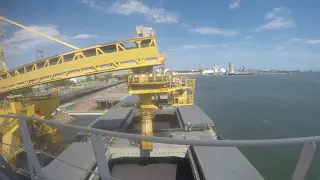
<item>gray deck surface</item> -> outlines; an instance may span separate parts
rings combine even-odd
[[[57,158],[79,167],[81,167],[85,169],[89,169],[89,168],[94,161],[95,159],[94,154],[91,143],[84,143],[74,142],[65,150],[60,154]],[[78,180],[82,178],[85,173],[85,171],[76,168],[61,162],[57,160],[54,160],[44,168],[44,172],[46,173],[46,176],[56,180]]]
[[[130,112],[131,114],[132,109],[131,107],[128,107],[124,108],[113,108],[109,110],[107,114],[100,118],[102,120],[108,120],[121,119],[125,119],[129,114]]]
[[[127,119],[130,115],[132,112],[132,108],[130,107],[126,108],[112,108],[107,114],[100,117],[99,121],[94,124],[93,127],[94,128],[102,129],[107,130],[111,130],[119,128],[122,124],[124,120],[128,120]]]
[[[194,158],[198,159],[204,175],[207,180],[211,180],[215,179],[220,180],[263,180],[263,178],[260,174],[244,155],[241,152],[238,148],[234,147],[206,147],[194,146],[195,154]],[[193,139],[200,138],[200,140],[207,140],[218,141],[213,134],[209,131],[193,131],[189,132],[172,132],[171,134],[173,138],[182,139],[184,136],[187,139]]]
[[[195,105],[193,106],[183,106],[178,108],[179,113],[180,112],[182,119],[186,126],[187,125],[189,121],[192,124],[209,124],[214,122],[209,118],[207,114],[203,112],[203,111],[199,106]]]
[[[122,103],[122,104],[127,107],[131,107],[134,106],[135,103],[139,102],[139,97],[136,95],[130,95],[128,96],[120,102]]]
[[[235,179],[240,180],[262,180],[264,179],[254,167],[239,150],[235,147],[194,147],[196,154],[202,168],[202,170],[206,179],[229,180]]]
[[[121,164],[119,165],[115,165],[111,173],[111,176],[123,180],[139,180],[143,179],[154,180],[175,180],[176,178],[176,171],[177,165],[175,164],[149,164],[145,166],[141,166],[136,164]]]
[[[126,98],[128,95],[127,93],[115,94],[112,93],[108,94],[101,94],[96,96],[92,98],[95,102],[101,102],[116,101],[120,101]]]

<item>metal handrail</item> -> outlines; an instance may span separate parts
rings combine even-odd
[[[67,162],[52,155],[41,150],[33,150],[37,153],[39,153],[44,154],[44,155],[57,160],[58,161],[59,161],[68,165],[79,169],[85,171],[85,172],[94,174],[99,176],[100,174],[90,170],[77,166]],[[5,145],[12,146],[17,148],[21,148],[23,152],[24,150],[25,152],[25,147],[16,146],[5,143],[0,142],[0,145],[4,144]],[[120,180],[117,178],[110,177],[109,176],[110,180],[114,179],[115,180]],[[31,173],[22,169],[18,169],[25,172],[29,174]],[[48,178],[50,177],[46,177],[44,178]],[[52,179],[51,177],[50,179]]]
[[[21,126],[22,124],[29,136],[25,120],[31,120],[43,123],[46,123],[54,126],[71,128],[90,133],[94,133],[93,145],[96,157],[98,156],[96,153],[100,151],[100,155],[99,158],[105,156],[104,153],[101,157],[101,150],[97,151],[95,146],[99,146],[96,143],[100,141],[98,137],[103,136],[101,135],[134,140],[154,142],[170,144],[188,145],[199,146],[224,147],[250,147],[273,146],[279,146],[300,144],[304,144],[298,163],[291,180],[300,180],[304,179],[312,161],[315,151],[316,147],[314,142],[320,142],[320,136],[302,137],[298,138],[276,139],[252,140],[215,140],[217,141],[209,140],[201,140],[179,139],[172,138],[144,136],[140,135],[117,132],[98,129],[80,126],[69,124],[65,124],[50,120],[44,120],[39,118],[23,116],[5,115],[0,115],[0,117],[13,118],[18,118],[20,119],[19,123],[22,134],[25,133]],[[26,146],[28,142],[24,135],[23,139]],[[34,150],[27,149],[27,154]],[[99,168],[99,162],[102,167],[101,161],[97,159]],[[102,147],[102,138],[101,140],[101,149]],[[37,175],[40,172],[36,172]],[[101,171],[100,174],[104,174]]]

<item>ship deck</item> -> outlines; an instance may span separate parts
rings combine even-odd
[[[140,150],[138,143],[133,143],[125,139],[115,138],[112,144],[110,144],[106,150],[106,154],[109,164],[110,174],[114,177],[124,180],[129,179],[150,179],[150,175],[162,179],[182,179],[212,179],[227,180],[231,179],[246,180],[262,180],[263,178],[250,162],[246,158],[237,147],[205,147],[163,144],[159,143],[154,143],[154,149],[146,158]],[[96,171],[94,154],[90,142],[81,144],[75,143],[71,145],[57,157],[78,166]],[[180,121],[178,125],[186,127],[191,125],[198,127],[204,127],[208,125],[212,125],[213,121],[197,106],[179,107],[169,116],[174,116]],[[48,176],[52,178],[76,180],[89,176],[87,172],[77,169],[54,160],[45,169]],[[130,108],[121,108],[112,110],[116,113],[100,117],[101,122],[98,121],[96,126],[103,129],[101,125],[108,126],[105,122],[110,122],[116,119],[119,121],[117,130],[122,131],[120,126],[125,126],[131,127],[127,122],[135,125],[132,127],[140,127],[135,123],[140,122],[132,119],[134,111]],[[208,130],[198,131],[184,131],[182,127],[168,131],[172,138],[176,138],[212,140],[217,140],[216,135],[213,131]],[[182,167],[186,168],[185,161],[190,162],[187,168],[189,168],[188,177],[184,177]],[[92,174],[91,179],[97,179],[99,178]],[[142,162],[147,164],[143,166],[138,165]],[[163,111],[169,112],[169,109]],[[159,114],[164,115],[160,111]],[[85,146],[82,148],[77,146]],[[167,130],[164,134],[168,133]]]

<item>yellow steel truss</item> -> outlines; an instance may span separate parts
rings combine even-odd
[[[145,38],[141,38],[99,45],[70,52],[55,56],[19,67],[0,74],[0,93],[35,85],[86,75],[112,71],[143,67],[148,66],[154,66],[161,65],[164,59],[158,51],[155,37],[149,37]],[[132,46],[128,46],[129,43]]]

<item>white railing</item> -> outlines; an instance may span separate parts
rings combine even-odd
[[[306,137],[297,138],[279,139],[253,140],[199,140],[179,139],[160,137],[154,137],[131,134],[112,131],[103,130],[69,124],[65,124],[50,120],[45,120],[33,117],[8,115],[0,115],[0,117],[7,118],[15,118],[19,119],[19,126],[27,155],[30,175],[32,180],[39,179],[48,179],[42,169],[31,141],[30,134],[29,134],[26,121],[31,120],[59,127],[70,128],[93,134],[91,138],[94,152],[99,171],[99,174],[86,169],[86,171],[100,176],[101,180],[116,179],[111,177],[110,172],[106,169],[109,169],[105,153],[102,136],[114,137],[142,141],[156,142],[160,143],[186,145],[221,147],[251,147],[274,146],[281,146],[299,144],[303,144],[303,148],[296,168],[292,176],[291,180],[303,180],[305,177],[309,168],[315,153],[316,147],[315,142],[320,142],[320,136]],[[47,154],[51,157],[65,163],[65,162]]]

